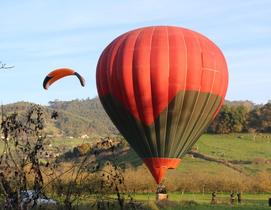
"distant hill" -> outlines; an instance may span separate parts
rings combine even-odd
[[[49,102],[49,107],[50,109],[58,111],[59,117],[55,124],[57,128],[61,129],[65,134],[65,135],[69,135],[76,136],[83,134],[94,135],[108,135],[114,133],[119,133],[105,112],[100,102],[99,98],[95,98],[93,99],[78,100],[66,101],[57,101],[59,100]]]
[[[101,136],[119,133],[115,127],[110,120],[106,114],[98,98],[93,99],[78,100],[66,101],[61,101],[57,100],[49,102],[49,106],[43,106],[44,110],[46,125],[46,129],[49,135],[57,135],[72,136],[77,137],[86,134],[89,136]],[[26,111],[33,103],[25,102],[18,102],[12,104],[4,105],[3,107],[5,113],[9,113],[16,110],[18,113],[22,113]],[[54,110],[58,112],[58,118],[55,120],[51,119],[51,114]]]

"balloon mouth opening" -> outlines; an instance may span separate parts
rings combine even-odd
[[[181,159],[177,158],[160,158],[157,157],[153,158],[144,158],[143,160],[146,165],[154,178],[157,184],[161,183],[161,182],[163,179],[168,168],[169,169],[173,169],[177,168],[177,167],[181,161]]]

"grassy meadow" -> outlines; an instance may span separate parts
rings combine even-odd
[[[192,210],[196,209],[201,210],[225,210],[229,209],[244,210],[254,210],[271,209],[268,205],[268,199],[270,196],[270,194],[242,194],[242,203],[238,205],[237,201],[232,205],[230,205],[230,198],[229,194],[223,193],[217,193],[217,205],[210,205],[211,196],[210,194],[188,193],[169,193],[169,202],[155,202],[155,194],[136,194],[135,196],[136,200],[140,200],[145,202],[148,208],[153,209],[178,210],[176,209],[185,210]]]
[[[222,159],[236,162],[236,166],[240,167],[244,172],[249,175],[266,170],[271,172],[271,164],[269,164],[269,160],[271,160],[271,135],[269,134],[258,135],[254,140],[252,135],[248,134],[238,134],[220,135],[216,135],[204,134],[194,146],[199,152],[216,158],[218,159]],[[197,171],[197,173],[208,173],[211,175],[215,175],[219,171],[232,171],[232,169],[228,168],[221,164],[191,157],[190,155],[186,155],[177,169],[181,176],[181,173],[185,173],[193,171]],[[135,153],[131,152],[125,156],[119,157],[120,161],[128,162],[136,166],[142,163]]]
[[[252,136],[248,134],[232,134],[228,135],[203,135],[195,146],[199,152],[215,157],[219,159],[231,160],[240,161],[251,161],[251,164],[236,164],[248,174],[259,172],[264,170],[271,171],[271,164],[268,164],[268,160],[271,159],[271,135],[267,134],[257,136],[255,140],[253,140]],[[210,163],[210,162],[192,158],[188,156],[184,158],[182,163],[178,169],[182,171],[189,171],[194,169],[201,170],[205,170],[206,172],[213,173],[226,167],[222,165],[217,163]]]
[[[230,199],[229,194],[223,193],[217,194],[217,204],[213,205],[210,204],[211,196],[210,194],[194,193],[169,193],[169,201],[164,201],[156,202],[154,193],[134,193],[134,198],[140,206],[142,210],[266,210],[271,208],[268,205],[268,198],[271,197],[271,194],[242,194],[242,203],[238,204],[236,200],[232,206],[230,203]],[[91,207],[93,204],[93,197],[89,196],[80,201],[80,204],[78,204],[77,209],[79,210],[96,209]],[[110,208],[111,209],[119,210],[118,205],[113,205],[115,206]],[[62,206],[58,206],[58,209],[62,209]]]

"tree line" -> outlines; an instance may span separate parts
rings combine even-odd
[[[271,103],[269,102],[264,105],[258,105],[251,107],[243,105],[245,104],[240,104],[234,105],[225,103],[217,116],[207,129],[207,133],[225,134],[232,133],[250,132],[251,133],[266,133],[271,132]]]

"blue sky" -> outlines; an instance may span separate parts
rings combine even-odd
[[[96,64],[103,49],[117,36],[127,31],[140,27],[154,25],[172,25],[186,27],[204,34],[216,43],[222,50],[227,60],[230,76],[228,92],[226,98],[230,100],[250,100],[256,103],[266,103],[271,97],[271,0],[229,0],[225,1],[219,0],[192,0],[188,1],[178,0],[128,0],[100,1],[80,0],[75,1],[69,0],[14,0],[12,1],[1,1],[0,22],[0,61],[16,67],[9,70],[0,70],[0,99],[3,104],[19,101],[29,101],[44,104],[55,99],[64,100],[91,98],[97,95],[95,78]],[[86,78],[87,84],[84,89],[74,77],[68,77],[51,86],[48,91],[43,90],[42,85],[43,80],[47,73],[56,68],[65,66],[75,69]]]

